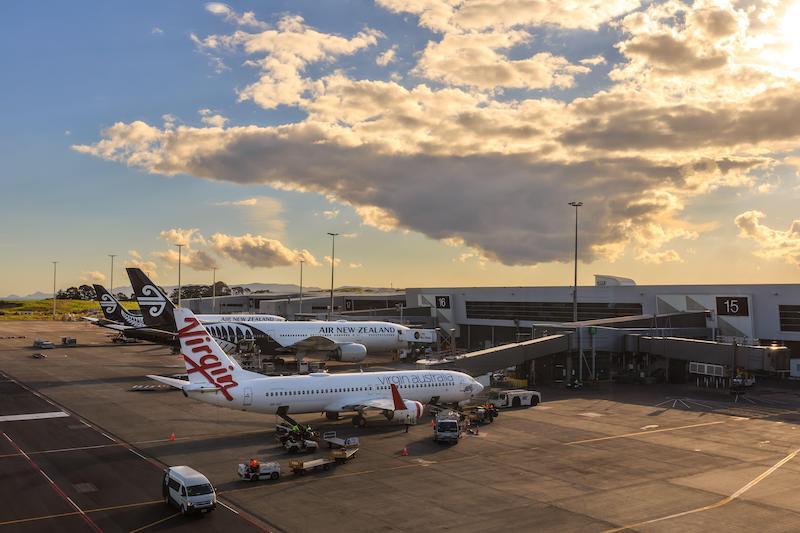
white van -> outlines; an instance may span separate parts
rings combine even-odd
[[[186,514],[194,512],[205,513],[216,508],[216,494],[213,487],[205,476],[188,466],[174,466],[165,470],[162,486],[162,493],[166,504],[175,506],[180,509],[181,514]]]

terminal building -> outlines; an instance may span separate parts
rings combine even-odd
[[[465,351],[485,350],[496,360],[489,365],[504,361],[492,347],[520,343],[519,356],[528,361],[537,360],[531,369],[539,376],[557,380],[573,374],[575,367],[582,377],[611,377],[626,371],[671,374],[673,380],[689,379],[690,362],[710,363],[725,369],[713,371],[730,374],[737,368],[775,373],[788,372],[790,356],[800,357],[800,284],[715,285],[639,285],[627,278],[597,275],[592,287],[577,287],[577,322],[574,318],[572,286],[552,287],[467,287],[415,288],[407,290],[408,305],[430,308],[436,327],[453,337],[458,348]],[[544,337],[554,337],[548,342],[531,343]],[[506,362],[517,364],[516,356],[510,355]],[[462,366],[473,360],[465,359]]]
[[[636,285],[631,279],[597,275],[595,286],[578,288],[577,322],[636,316],[673,315],[689,312],[705,312],[705,327],[710,330],[711,340],[720,340],[747,345],[764,345],[779,344],[788,347],[800,358],[800,284],[713,285]],[[493,287],[417,288],[407,289],[407,305],[430,307],[436,318],[437,326],[447,331],[454,328],[459,347],[472,350],[530,338],[532,330],[537,327],[573,322],[572,286],[560,287]]]

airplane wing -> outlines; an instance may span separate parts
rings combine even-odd
[[[393,400],[390,398],[353,398],[352,400],[348,399],[334,403],[332,403],[325,407],[324,411],[336,412],[343,411],[353,411],[368,408],[382,410],[394,410],[395,406]]]
[[[98,323],[99,321],[99,319],[95,317],[93,317],[83,316],[82,319],[92,323]]]
[[[333,350],[338,344],[329,338],[318,336],[312,336],[296,342],[283,344],[279,339],[275,339],[284,347],[288,347],[295,348],[302,351],[320,351]]]

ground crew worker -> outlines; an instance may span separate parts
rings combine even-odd
[[[251,472],[256,472],[258,469],[259,464],[257,460],[257,459],[254,458],[250,460],[250,464],[249,464]]]

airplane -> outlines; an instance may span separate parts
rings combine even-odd
[[[309,321],[204,323],[213,338],[235,344],[241,340],[254,340],[264,352],[294,351],[299,359],[314,353],[326,353],[330,359],[351,362],[362,362],[368,353],[387,353],[408,348],[410,343],[435,343],[435,330],[414,329],[388,322],[370,321]],[[139,268],[126,268],[147,326],[175,332],[170,313],[176,308],[163,292]]]
[[[97,299],[100,305],[106,320],[119,323],[128,326],[142,328],[146,326],[144,320],[141,315],[134,314],[126,310],[114,296],[107,290],[103,286],[94,284]],[[196,314],[197,318],[204,324],[210,323],[229,322],[275,321],[278,322],[285,321],[285,318],[277,315],[263,314]]]
[[[84,319],[102,327],[118,332],[127,337],[177,346],[177,342],[174,332],[163,331],[147,327],[142,316],[132,313],[123,307],[119,301],[103,286],[94,283],[96,295],[105,319],[99,319],[92,317],[83,317]]]
[[[329,419],[337,419],[340,412],[355,412],[353,424],[362,427],[366,424],[364,410],[378,410],[391,422],[411,425],[416,424],[422,415],[424,403],[454,403],[468,400],[481,392],[484,387],[477,381],[464,373],[448,370],[421,370],[330,374],[316,373],[305,375],[269,377],[242,369],[236,361],[226,355],[204,326],[187,308],[169,309],[168,314],[174,320],[189,381],[155,375],[147,377],[181,390],[186,397],[222,407],[268,414],[326,413]]]

